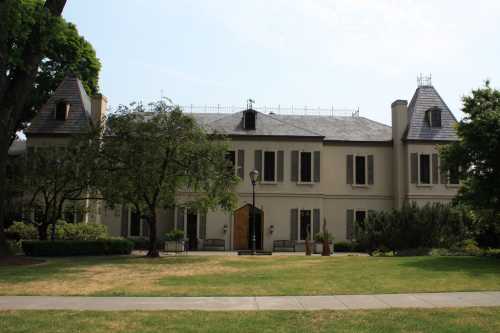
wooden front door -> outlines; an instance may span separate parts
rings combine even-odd
[[[235,250],[245,250],[249,249],[248,236],[249,238],[249,209],[248,205],[246,205],[235,211],[234,216],[234,226],[233,241],[233,245]]]

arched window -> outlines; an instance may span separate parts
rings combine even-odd
[[[430,127],[441,127],[441,109],[437,108],[438,107],[434,107],[429,109],[426,111],[426,120]]]
[[[70,106],[70,105],[68,102],[64,101],[60,101],[56,104],[55,115],[55,119],[63,121],[67,119],[68,114]]]

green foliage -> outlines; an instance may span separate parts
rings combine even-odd
[[[357,243],[351,242],[335,242],[334,245],[334,252],[356,252],[359,250],[359,246]]]
[[[165,240],[170,241],[179,241],[184,239],[184,231],[179,229],[175,229],[165,234]]]
[[[23,56],[24,51],[28,45],[32,29],[35,24],[40,23],[42,27],[41,31],[42,61],[39,65],[29,99],[24,108],[21,124],[27,122],[34,116],[34,112],[40,108],[42,104],[46,102],[67,73],[72,72],[80,78],[88,94],[92,95],[98,92],[98,76],[101,65],[91,44],[80,36],[75,25],[66,21],[61,17],[56,17],[48,15],[43,7],[44,1],[38,0],[7,0],[0,3],[0,59],[2,54],[6,54],[6,63],[1,65],[6,67],[2,75],[6,74],[8,81],[15,75],[15,69],[25,66]]]
[[[130,254],[133,249],[133,244],[131,241],[124,239],[103,239],[99,240],[79,240],[75,241],[71,240],[41,241],[22,241],[22,248],[25,254],[29,256],[69,256],[92,255],[109,255]]]
[[[103,239],[108,237],[108,231],[106,226],[102,224],[94,223],[67,223],[63,221],[59,221],[56,225],[56,239],[61,240],[96,240]]]
[[[6,229],[6,234],[7,234],[9,238],[17,240],[30,240],[37,239],[38,237],[37,231],[36,227],[32,224],[16,221],[10,227]]]
[[[460,141],[442,147],[443,165],[445,169],[455,166],[459,166],[463,185],[456,200],[477,209],[490,209],[498,213],[500,208],[500,160],[499,156],[500,148],[500,91],[492,88],[487,81],[485,86],[472,91],[471,95],[463,97],[463,106],[462,111],[467,116],[458,123],[457,132]],[[500,215],[496,215],[497,223],[500,219]]]
[[[378,249],[384,251],[396,251],[420,248],[432,248],[441,247],[448,248],[468,237],[472,223],[469,216],[465,210],[453,208],[449,205],[434,203],[420,207],[413,203],[404,205],[401,210],[383,211],[371,213],[366,221],[356,225],[356,237],[361,246],[371,251]]]

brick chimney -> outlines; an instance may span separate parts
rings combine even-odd
[[[91,115],[92,121],[94,125],[99,125],[104,119],[106,114],[107,108],[107,104],[108,102],[106,97],[101,94],[97,94],[92,97],[91,108]]]

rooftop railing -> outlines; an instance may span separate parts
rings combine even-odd
[[[289,115],[308,115],[331,116],[344,116],[359,117],[359,108],[354,109],[344,108],[334,108],[333,106],[329,108],[321,107],[315,107],[303,106],[299,107],[295,106],[259,106],[253,105],[251,108],[257,111],[268,114]],[[221,105],[188,105],[180,106],[184,112],[193,113],[233,113],[245,110],[247,106]]]

